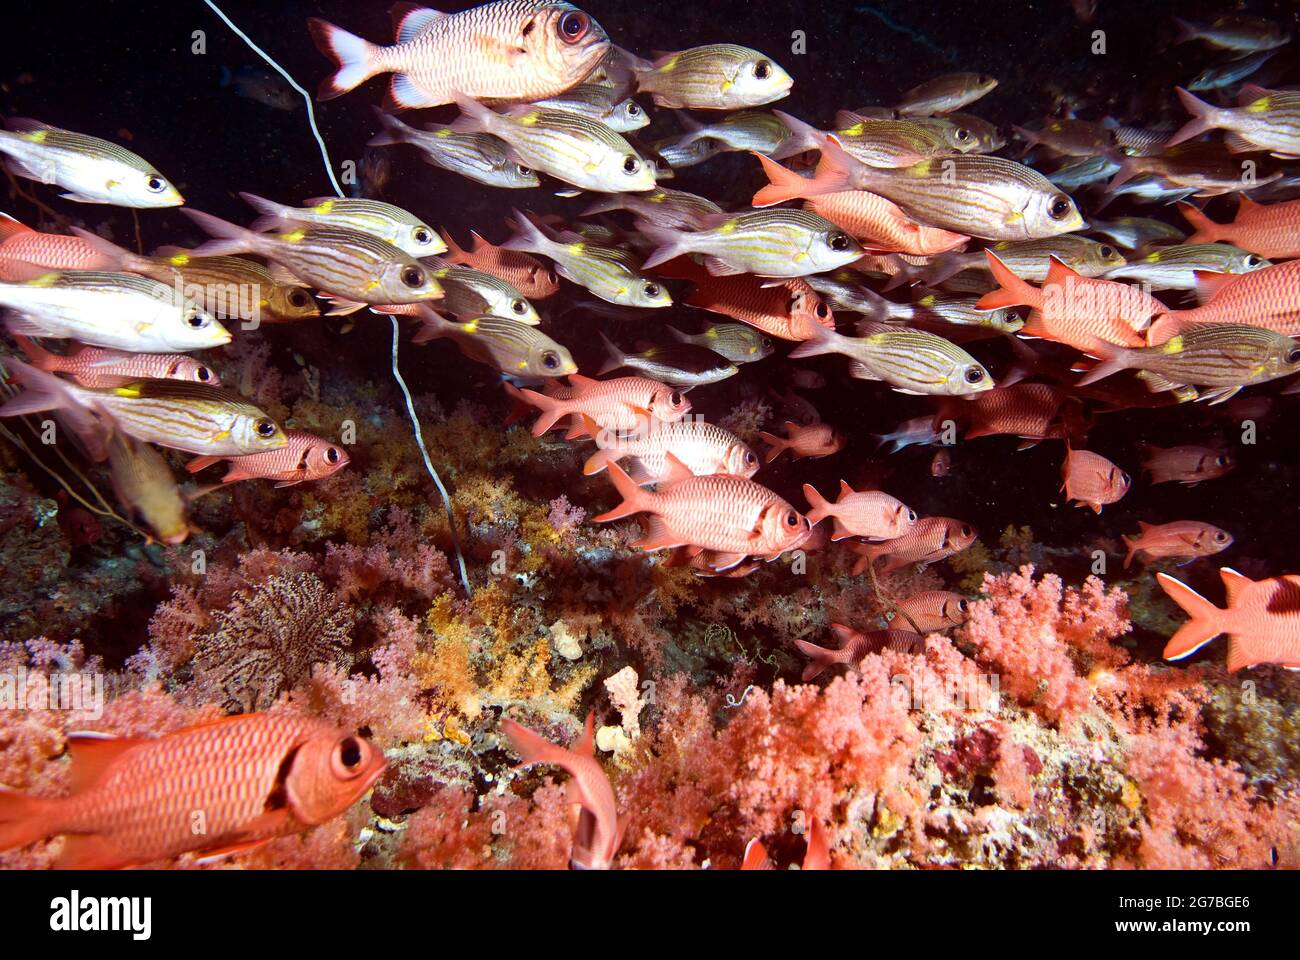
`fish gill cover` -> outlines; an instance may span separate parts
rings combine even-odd
[[[441,11],[355,3],[85,5],[74,33],[52,15],[7,24],[0,67],[0,146],[8,176],[0,233],[0,304],[5,309],[0,464],[0,865],[468,868],[1266,868],[1298,865],[1300,612],[1295,513],[1300,312],[1300,71],[1289,4],[983,4],[567,3],[503,0]]]

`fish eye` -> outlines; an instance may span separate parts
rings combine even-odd
[[[1072,206],[1070,199],[1062,194],[1057,194],[1051,198],[1048,208],[1048,215],[1055,220],[1060,220],[1067,216]]]
[[[339,744],[339,759],[346,768],[353,769],[362,762],[362,751],[360,743],[356,738],[348,737]]]
[[[306,292],[300,288],[293,288],[287,295],[287,299],[290,305],[296,307],[304,307],[311,301]]]
[[[973,384],[981,382],[985,375],[983,369],[977,366],[966,367],[964,378],[967,382]]]
[[[787,526],[796,527],[799,523],[799,516],[797,512],[791,511],[786,516],[786,521]]]
[[[751,451],[747,451],[744,456],[744,460],[747,465],[753,465],[756,461],[756,455]]]
[[[915,522],[918,518],[915,510],[909,509],[907,512],[907,519],[911,522]]]
[[[512,300],[511,308],[514,313],[519,315],[523,315],[527,313],[528,306],[527,302],[521,299]]]
[[[410,266],[403,269],[400,275],[401,282],[406,286],[413,289],[421,287],[425,282],[425,275],[423,271],[417,267]]]
[[[683,395],[678,391],[673,391],[670,396],[670,405],[674,407],[680,406],[683,403],[684,399]]]
[[[643,292],[646,297],[651,298],[657,298],[660,293],[660,289],[658,285],[653,283],[646,283],[643,287]]]
[[[196,311],[186,316],[186,324],[192,328],[197,330],[206,328],[210,323],[210,318],[204,313],[200,311]]]
[[[1253,254],[1248,254],[1244,262],[1247,267],[1252,268],[1262,265],[1262,259]]]
[[[532,176],[533,172],[531,169],[521,164],[516,164],[515,169],[517,174],[522,177],[528,177]]]
[[[198,381],[203,382],[207,382],[211,380],[212,376],[211,370],[205,366],[199,365],[195,371],[195,376]]]
[[[760,341],[762,349],[771,349],[773,345],[771,339],[767,337],[763,337]]]
[[[1218,466],[1226,466],[1229,461],[1227,455],[1220,455],[1215,458],[1214,463]]]
[[[965,128],[956,128],[954,135],[956,140],[961,143],[965,143],[973,139],[972,132]]]
[[[960,529],[960,533],[963,538],[973,536],[973,529],[969,525],[963,524]]]
[[[542,364],[548,369],[557,369],[560,365],[560,359],[557,353],[553,351],[546,351],[542,356]]]
[[[579,42],[588,32],[590,27],[590,17],[582,11],[570,10],[563,14],[558,23],[558,31],[561,38],[565,43],[572,44]]]
[[[626,109],[626,113],[630,116],[635,117],[641,115],[641,109],[637,103],[630,101]]]
[[[968,602],[965,598],[958,601],[958,607],[960,611],[964,613],[968,610]]]
[[[258,435],[264,438],[269,438],[275,435],[277,429],[275,424],[271,420],[263,418],[258,420],[255,424],[255,429]]]
[[[146,181],[146,186],[149,191],[155,193],[163,193],[167,187],[167,181],[158,175],[150,175]]]
[[[1121,486],[1128,486],[1130,483],[1130,478],[1128,474],[1121,471],[1120,476]]]
[[[633,155],[629,155],[625,157],[622,167],[624,172],[630,175],[638,172],[641,166],[639,158]]]
[[[1214,540],[1221,543],[1227,540],[1227,534],[1223,531],[1217,531],[1214,535]]]
[[[829,316],[830,311],[824,302],[819,302],[814,311],[817,317],[823,319]]]
[[[338,463],[340,459],[340,451],[335,447],[331,446],[326,449],[324,455],[324,459],[331,464]]]
[[[426,245],[432,242],[433,238],[432,232],[423,227],[418,227],[414,233],[414,239],[417,244]]]
[[[771,63],[766,60],[760,60],[755,63],[753,71],[755,78],[759,80],[767,80],[771,74]]]
[[[1287,364],[1293,364],[1300,363],[1300,349],[1292,349],[1288,354],[1286,360]]]
[[[1116,256],[1116,252],[1114,248],[1109,245],[1103,244],[1099,249],[1100,256],[1104,259],[1111,259]]]
[[[842,233],[833,233],[828,239],[828,244],[833,251],[840,252],[847,251],[850,247],[850,241],[846,234]]]

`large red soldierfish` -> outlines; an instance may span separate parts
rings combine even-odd
[[[739,564],[749,555],[772,559],[803,544],[811,528],[807,520],[785,500],[765,487],[746,478],[728,475],[696,476],[672,454],[666,454],[670,476],[655,492],[641,488],[615,463],[606,468],[623,500],[616,508],[593,518],[597,522],[606,522],[645,512],[649,517],[646,532],[633,546],[649,551],[672,547],[687,546],[716,552],[711,564],[717,572]]]
[[[809,642],[795,639],[794,643],[801,652],[810,658],[801,676],[804,682],[810,681],[827,669],[838,664],[856,665],[867,655],[888,649],[903,653],[920,653],[924,648],[923,636],[910,631],[891,629],[863,633],[841,624],[834,623],[830,625],[840,644],[838,648],[825,648]]]
[[[225,484],[248,479],[275,479],[277,488],[295,485],[302,482],[325,479],[347,466],[351,459],[342,447],[326,439],[302,430],[285,430],[287,442],[283,447],[258,453],[231,457],[199,456],[186,463],[187,472],[195,473],[224,459],[230,465],[221,482]]]
[[[1269,259],[1290,259],[1300,257],[1300,199],[1262,205],[1243,194],[1239,194],[1240,203],[1233,223],[1216,223],[1189,203],[1180,203],[1179,208],[1195,232],[1185,241],[1190,244],[1226,242]]]
[[[1220,571],[1227,592],[1227,608],[1219,608],[1177,579],[1162,573],[1156,575],[1161,588],[1192,618],[1171,637],[1163,652],[1164,659],[1175,660],[1186,658],[1221,634],[1228,634],[1227,668],[1229,672],[1260,664],[1276,664],[1290,670],[1300,670],[1300,575],[1288,575],[1255,581],[1225,566]]]
[[[84,240],[75,236],[39,232],[4,214],[0,214],[0,282],[27,282],[51,271],[76,270],[113,270],[112,259],[102,254]]]
[[[679,391],[651,379],[636,376],[615,378],[602,381],[570,373],[569,383],[573,390],[569,396],[551,396],[529,389],[516,388],[507,382],[504,387],[513,398],[536,407],[541,413],[532,430],[534,438],[542,436],[564,417],[575,414],[580,418],[570,436],[580,436],[585,432],[581,417],[589,418],[603,430],[625,432],[650,428],[653,420],[672,422],[682,419],[691,409],[691,402]]]
[[[912,563],[929,564],[949,557],[970,547],[977,537],[977,532],[971,525],[956,519],[941,517],[926,517],[916,520],[905,534],[897,538],[877,543],[855,543],[850,546],[859,556],[852,569],[852,574],[858,576],[880,557],[887,558],[881,572],[888,573]]]
[[[1226,549],[1234,543],[1232,535],[1221,529],[1210,524],[1197,521],[1177,521],[1156,525],[1138,521],[1140,531],[1137,537],[1121,536],[1128,549],[1124,562],[1124,569],[1128,568],[1135,556],[1139,555],[1147,562],[1162,559],[1193,559],[1213,555]]]
[[[574,814],[572,820],[574,840],[569,864],[576,869],[609,869],[622,841],[626,820],[619,817],[616,798],[608,777],[594,755],[594,714],[588,713],[583,736],[572,750],[551,743],[509,717],[503,718],[502,729],[521,758],[520,767],[538,763],[558,766],[570,775],[568,791]]]
[[[1291,260],[1242,274],[1196,272],[1196,294],[1202,305],[1190,309],[1166,311],[1153,322],[1146,334],[1151,345],[1162,344],[1182,330],[1199,324],[1222,323],[1244,323],[1265,328],[1289,336],[1300,336],[1300,260]]]
[[[1078,501],[1075,505],[1089,507],[1096,513],[1100,514],[1104,505],[1118,502],[1127,492],[1131,482],[1129,475],[1103,456],[1089,451],[1073,449],[1067,446],[1067,454],[1062,468],[1063,488],[1067,498]]]
[[[0,791],[0,851],[58,835],[66,837],[55,865],[75,869],[109,869],[144,864],[195,851],[210,857],[252,849],[280,836],[301,832],[341,815],[377,781],[387,766],[382,753],[365,739],[313,718],[285,714],[251,713],[195,725],[155,739],[106,738],[96,734],[71,734],[71,793],[65,797],[40,797]],[[196,829],[196,812],[202,815],[202,830]]]
[[[337,63],[339,70],[321,84],[320,99],[331,99],[351,90],[374,76],[392,72],[391,99],[400,108],[424,108],[453,103],[457,92],[471,98],[533,101],[560,94],[579,84],[611,50],[607,34],[591,16],[568,3],[555,0],[496,0],[451,15],[404,2],[393,7],[397,43],[388,47],[375,45],[323,20],[311,17],[307,22],[318,48]]]
[[[846,481],[841,480],[839,500],[834,503],[829,502],[810,484],[804,484],[803,491],[810,506],[807,516],[810,523],[816,526],[822,519],[831,518],[834,526],[830,539],[836,541],[852,537],[879,540],[894,539],[906,533],[917,519],[916,513],[891,495],[877,490],[856,492]]]

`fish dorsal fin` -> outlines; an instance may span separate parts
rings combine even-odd
[[[412,3],[398,3],[391,9],[395,34],[395,42],[399,44],[411,41],[430,25],[447,16],[442,12],[422,7]]]
[[[589,377],[574,373],[569,375],[568,379],[571,386],[579,390],[584,390],[593,386],[600,382]]]
[[[71,773],[71,789],[74,794],[91,787],[99,780],[112,764],[128,751],[148,741],[134,738],[121,738],[94,732],[69,733],[67,741],[72,758]]]
[[[1195,270],[1194,274],[1196,285],[1196,295],[1198,302],[1203,305],[1214,299],[1221,291],[1224,285],[1237,277],[1238,275],[1211,271]]]
[[[671,485],[694,476],[693,472],[675,455],[668,451],[665,455],[665,463],[666,471],[661,483]]]
[[[840,500],[841,500],[857,492],[844,480],[840,479]]]
[[[1255,83],[1249,83],[1240,88],[1237,97],[1237,102],[1239,106],[1244,106],[1252,103],[1263,97],[1267,96],[1272,92]]]
[[[1054,255],[1049,257],[1049,268],[1045,285],[1063,285],[1071,281],[1079,282],[1083,278],[1075,271]]]
[[[583,733],[571,748],[572,752],[579,756],[591,758],[595,756],[594,733],[594,711],[589,711],[585,721]]]
[[[846,625],[837,623],[831,623],[830,628],[832,633],[836,639],[837,647],[833,649],[843,650],[848,648],[861,635],[858,631]]]
[[[1142,521],[1138,521],[1138,525],[1140,530],[1140,536],[1146,534],[1149,529],[1150,531],[1152,524]]]
[[[1226,590],[1228,607],[1234,607],[1245,589],[1255,583],[1251,579],[1229,567],[1222,567],[1220,573]]]
[[[1243,215],[1251,215],[1265,205],[1253,200],[1243,193],[1238,193],[1239,201],[1239,205],[1235,222],[1239,221]]]

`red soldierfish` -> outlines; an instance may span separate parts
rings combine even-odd
[[[908,532],[896,539],[870,544],[853,544],[852,549],[860,555],[852,570],[854,576],[861,574],[879,557],[887,557],[882,572],[888,573],[912,563],[931,564],[967,549],[977,537],[977,532],[972,526],[959,520],[942,517],[925,517],[917,520]]]
[[[528,253],[506,249],[490,244],[477,233],[473,232],[474,246],[467,251],[459,246],[446,230],[440,233],[449,251],[442,258],[449,263],[466,266],[492,275],[508,283],[528,299],[543,299],[558,291],[559,283],[555,270]]]
[[[1115,503],[1127,493],[1131,482],[1129,475],[1103,456],[1084,450],[1074,450],[1067,445],[1067,454],[1062,468],[1063,488],[1067,498],[1079,501],[1076,506],[1088,506],[1096,513],[1100,514],[1104,505]]]
[[[1190,485],[1223,476],[1235,467],[1235,459],[1227,452],[1218,448],[1195,445],[1187,445],[1165,448],[1149,445],[1143,448],[1142,470],[1149,473],[1151,484],[1175,481]]]
[[[576,807],[572,819],[574,836],[570,864],[574,869],[609,869],[622,841],[627,820],[618,816],[617,801],[608,777],[594,755],[594,714],[588,713],[582,737],[572,750],[551,743],[509,717],[501,719],[502,729],[521,758],[520,767],[541,763],[557,766],[570,774],[568,790],[571,803]]]
[[[1220,571],[1227,592],[1227,608],[1219,608],[1180,581],[1165,574],[1157,574],[1157,579],[1163,589],[1192,619],[1177,630],[1164,649],[1164,659],[1176,660],[1187,657],[1221,634],[1229,635],[1227,666],[1229,672],[1260,664],[1276,664],[1290,670],[1300,670],[1300,575],[1288,575],[1255,581],[1225,566]]]
[[[1001,287],[979,299],[978,310],[990,310],[1018,305],[1031,306],[1031,313],[1020,332],[1022,336],[1039,337],[1085,349],[1095,337],[1127,348],[1144,346],[1140,332],[1148,326],[1152,318],[1166,309],[1163,304],[1136,286],[1102,279],[1083,277],[1053,256],[1046,281],[1042,287],[1036,287],[1017,276],[992,251],[986,251],[991,271]]]
[[[537,408],[541,413],[532,430],[533,437],[540,437],[564,417],[576,414],[590,418],[603,430],[626,432],[641,430],[649,426],[652,418],[671,423],[678,421],[690,411],[691,403],[681,392],[661,383],[642,377],[623,377],[600,381],[571,373],[568,381],[574,392],[568,397],[546,395],[533,390],[516,388],[508,383],[504,384],[506,391],[513,397]],[[571,436],[583,435],[580,423]]]
[[[1122,536],[1128,548],[1123,567],[1128,569],[1134,557],[1140,555],[1145,562],[1163,559],[1193,559],[1213,555],[1229,547],[1233,542],[1232,535],[1217,527],[1198,521],[1178,521],[1157,525],[1138,521],[1140,532],[1137,537]]]
[[[916,629],[924,633],[939,632],[964,623],[967,617],[969,604],[964,596],[950,591],[933,590],[916,593],[897,602],[898,614],[907,614],[894,620],[897,626]]]
[[[185,468],[192,474],[224,459],[231,467],[222,479],[223,484],[249,479],[267,479],[279,481],[274,486],[281,488],[304,482],[325,479],[347,466],[350,460],[345,450],[327,440],[303,430],[285,430],[287,442],[284,447],[253,454],[223,458],[214,456],[199,456],[188,462]]]
[[[26,337],[14,336],[15,340],[28,358],[32,366],[45,372],[69,374],[80,386],[100,389],[118,387],[143,379],[169,379],[186,380],[213,386],[220,386],[220,378],[211,368],[185,355],[134,353],[106,348],[78,345],[69,353],[60,355],[47,350]]]
[[[711,564],[718,572],[742,562],[748,555],[774,559],[784,552],[801,546],[812,527],[804,517],[776,493],[746,478],[727,475],[695,476],[677,459],[668,453],[669,478],[654,492],[641,488],[615,463],[606,469],[624,501],[613,509],[592,519],[602,523],[641,513],[649,514],[648,525],[642,538],[632,545],[648,551],[681,546],[688,546],[716,552]]]
[[[592,17],[568,3],[543,0],[495,0],[451,15],[404,2],[394,7],[396,43],[387,47],[372,44],[324,20],[312,17],[307,22],[317,47],[338,64],[339,70],[321,84],[320,99],[332,99],[383,73],[392,73],[391,100],[401,108],[423,108],[452,103],[457,92],[471,98],[532,101],[560,94],[581,83],[611,50],[607,34]]]
[[[917,519],[915,512],[889,494],[877,490],[857,492],[846,482],[841,480],[839,499],[832,505],[811,484],[804,484],[803,492],[811,508],[806,516],[813,526],[829,516],[835,524],[830,540],[836,541],[852,537],[859,537],[875,540],[889,540],[904,535]]]
[[[0,850],[16,847],[59,834],[66,838],[57,863],[61,868],[110,869],[149,863],[192,851],[214,856],[250,849],[281,836],[300,832],[341,815],[374,784],[387,767],[382,753],[364,739],[313,718],[284,714],[252,713],[201,723],[155,739],[103,738],[95,734],[67,736],[72,755],[71,792],[67,797],[36,797],[10,792],[0,793]]]
[[[760,432],[760,437],[771,446],[765,456],[766,463],[771,463],[787,450],[791,452],[793,459],[826,457],[842,450],[846,441],[842,432],[825,423],[815,423],[804,426],[787,420],[785,426],[788,437],[782,438],[766,432]]]
[[[1263,205],[1240,193],[1240,201],[1235,218],[1232,223],[1223,224],[1214,222],[1190,203],[1180,203],[1179,207],[1187,221],[1196,231],[1186,240],[1188,244],[1226,242],[1269,259],[1290,259],[1300,257],[1300,199]],[[4,248],[0,245],[0,255]]]
[[[738,320],[779,339],[798,341],[809,339],[815,326],[834,327],[832,311],[802,277],[770,286],[755,276],[743,275],[716,277],[690,259],[682,257],[656,267],[654,273],[667,277],[693,281],[694,287],[684,303]]]
[[[825,648],[806,641],[798,640],[793,641],[799,650],[811,659],[805,667],[801,679],[805,682],[813,679],[825,670],[837,664],[856,665],[867,655],[889,649],[904,653],[918,653],[924,649],[924,638],[920,635],[906,630],[880,630],[863,633],[841,624],[832,623],[831,628],[841,645],[837,648]]]
[[[40,232],[0,213],[0,282],[27,282],[51,271],[78,270],[108,271],[113,269],[112,260],[97,251],[85,241],[74,236]]]
[[[1300,259],[1288,261],[1242,274],[1196,272],[1197,295],[1202,305],[1191,309],[1166,311],[1152,324],[1148,332],[1148,341],[1152,346],[1163,343],[1188,326],[1210,323],[1241,323],[1262,327],[1287,336],[1300,336]]]

